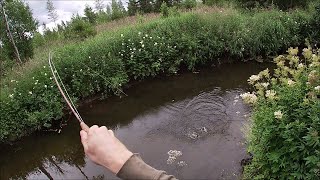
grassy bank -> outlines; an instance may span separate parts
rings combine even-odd
[[[285,12],[274,10],[255,12],[239,12],[233,9],[219,9],[221,10],[208,13],[184,13],[179,16],[159,19],[146,23],[119,29],[115,31],[102,33],[84,42],[79,42],[54,49],[53,58],[62,79],[71,95],[76,101],[101,92],[106,96],[118,93],[118,89],[131,80],[136,79],[141,80],[145,78],[159,75],[176,73],[182,67],[187,67],[190,71],[200,65],[207,65],[219,62],[219,58],[246,59],[254,59],[258,57],[273,56],[290,46],[297,46],[304,42],[306,35],[305,29],[309,24],[312,14],[307,11],[299,11]],[[52,80],[47,63],[47,51],[42,51],[34,60],[29,62],[18,72],[11,72],[1,81],[0,132],[0,142],[16,139],[41,128],[48,127],[63,116],[64,102]]]

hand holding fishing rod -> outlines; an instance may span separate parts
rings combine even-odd
[[[151,179],[174,180],[174,176],[168,175],[163,171],[156,170],[147,164],[136,154],[135,155],[124,146],[114,135],[113,131],[108,129],[104,126],[99,127],[95,125],[89,128],[85,123],[77,110],[68,93],[56,69],[54,64],[51,59],[52,57],[50,52],[49,55],[49,65],[55,82],[61,94],[71,110],[79,122],[82,130],[80,131],[81,141],[85,152],[88,157],[94,162],[108,169],[119,177],[123,179]]]

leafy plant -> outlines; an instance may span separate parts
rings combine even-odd
[[[274,75],[270,76],[268,69],[261,72],[257,75],[252,75],[248,81],[256,90],[252,93],[246,93],[241,95],[244,101],[254,106],[254,110],[252,116],[252,126],[248,138],[248,151],[253,154],[253,159],[250,165],[245,167],[244,179],[318,179],[320,176],[320,138],[319,134],[320,126],[320,116],[319,112],[320,106],[320,102],[319,98],[320,94],[320,50],[312,50],[310,46],[309,48],[304,48],[301,59],[298,55],[298,48],[290,48],[287,55],[281,55],[274,59],[277,67],[274,71]]]

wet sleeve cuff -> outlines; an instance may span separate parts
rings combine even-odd
[[[117,174],[118,177],[122,179],[142,179],[155,180],[160,179],[161,176],[165,175],[165,173],[166,172],[155,169],[144,162],[139,155],[140,154],[133,154],[126,162]]]

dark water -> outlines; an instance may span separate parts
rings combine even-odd
[[[246,117],[249,113],[249,108],[242,104],[238,94],[245,92],[248,87],[246,81],[250,75],[258,72],[271,65],[252,62],[247,63],[225,64],[218,68],[202,71],[198,74],[190,73],[148,81],[138,84],[126,91],[129,96],[123,98],[113,97],[103,101],[94,102],[79,109],[80,113],[89,125],[97,124],[106,126],[113,129],[117,137],[133,152],[139,152],[145,161],[156,168],[164,170],[182,179],[239,179],[241,172],[240,162],[246,155],[243,133],[243,126],[246,122]],[[2,146],[0,150],[0,179],[104,179],[112,179],[117,178],[106,170],[92,163],[84,154],[79,139],[79,128],[76,120],[71,118],[60,134],[51,132],[38,133],[25,138],[11,146]],[[169,150],[177,150],[183,153],[173,162],[167,162]]]

